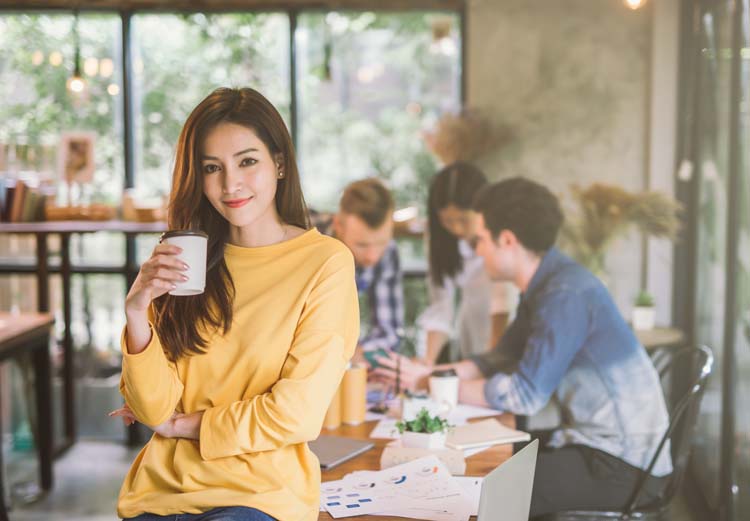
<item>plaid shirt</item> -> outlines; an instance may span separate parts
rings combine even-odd
[[[356,267],[355,275],[358,292],[361,298],[366,297],[366,303],[369,310],[369,328],[363,328],[363,333],[359,340],[359,346],[366,351],[382,348],[388,350],[398,350],[403,333],[404,307],[402,276],[398,251],[395,241],[391,241],[380,260],[374,265],[368,268]],[[310,211],[311,223],[323,234],[333,236],[332,215]]]

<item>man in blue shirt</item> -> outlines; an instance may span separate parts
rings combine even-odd
[[[556,198],[546,187],[522,178],[514,178],[489,186],[479,193],[474,204],[477,215],[475,246],[491,279],[512,281],[522,293],[515,319],[493,351],[446,367],[453,368],[461,379],[459,401],[523,415],[532,415],[552,400],[561,408],[561,425],[553,431],[533,434],[541,438],[543,448],[538,459],[531,505],[531,517],[568,509],[615,509],[624,507],[637,484],[642,469],[646,469],[669,422],[658,375],[648,356],[617,309],[605,286],[592,273],[553,247],[564,218]],[[672,469],[668,446],[647,482],[646,502],[656,498]],[[401,359],[401,386],[421,388],[433,368]],[[394,369],[395,355],[381,362]],[[394,375],[382,369],[375,373],[387,379]]]

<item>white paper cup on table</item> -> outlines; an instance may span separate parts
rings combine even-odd
[[[434,371],[429,378],[430,399],[439,404],[443,415],[448,413],[457,407],[459,390],[459,378],[453,369]]]
[[[163,233],[159,242],[180,247],[183,251],[176,257],[187,264],[189,269],[183,273],[189,278],[186,282],[175,282],[177,287],[168,294],[176,296],[184,296],[202,294],[205,288],[207,245],[208,236],[203,231],[187,230],[176,230]]]

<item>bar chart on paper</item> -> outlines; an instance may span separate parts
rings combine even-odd
[[[439,521],[467,520],[472,510],[472,505],[463,489],[452,477],[440,460],[434,456],[430,456],[380,471],[365,471],[353,473],[341,480],[323,483],[321,489],[321,508],[326,510],[335,518],[339,518],[367,514],[395,515],[407,517],[425,517]]]

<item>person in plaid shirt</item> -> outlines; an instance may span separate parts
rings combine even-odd
[[[397,246],[393,238],[393,216],[394,204],[390,191],[377,178],[368,178],[351,183],[344,189],[337,213],[332,215],[311,211],[311,222],[321,232],[341,240],[352,251],[356,266],[356,283],[360,298],[364,297],[369,313],[369,328],[364,324],[354,360],[364,361],[363,352],[384,349],[390,351],[398,350],[402,333],[404,312],[402,274]]]

